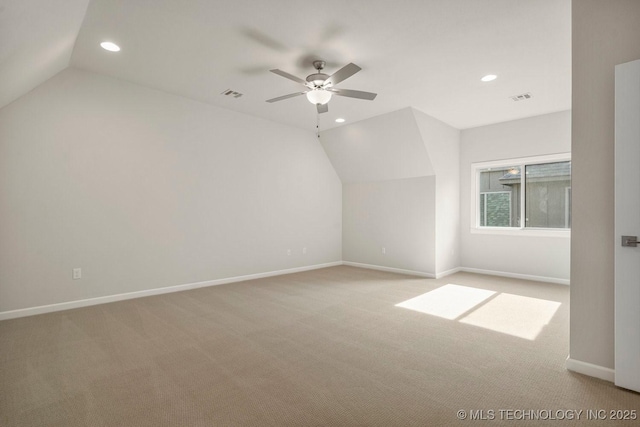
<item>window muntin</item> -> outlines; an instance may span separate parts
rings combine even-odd
[[[474,209],[476,218],[475,229],[498,230],[569,230],[571,226],[571,163],[569,155],[554,155],[535,158],[519,159],[473,165],[473,177],[475,181]]]

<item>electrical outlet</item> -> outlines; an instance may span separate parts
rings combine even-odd
[[[307,248],[305,247],[303,247],[302,252],[304,254],[308,253],[307,252]]]
[[[72,277],[74,280],[81,279],[82,277],[82,273],[81,268],[74,268],[72,272]]]
[[[290,256],[291,254],[291,249],[288,249],[287,251],[287,255]]]

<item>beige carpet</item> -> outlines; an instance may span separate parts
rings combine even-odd
[[[583,410],[580,423],[588,425],[615,425],[613,421],[586,421],[586,411],[601,409],[640,410],[640,395],[617,388],[609,383],[566,371],[564,365],[568,352],[568,287],[564,286],[461,273],[437,281],[343,266],[308,272],[150,297],[0,322],[0,426],[210,426],[255,425],[343,426],[360,425],[385,426],[513,425],[524,413],[499,411],[534,410],[544,418],[543,410]],[[446,309],[447,288],[461,313],[427,314],[395,305],[425,294],[418,302],[431,310]],[[527,425],[574,425],[576,421],[526,421]],[[494,418],[490,421],[456,420],[459,409],[473,417]],[[473,301],[474,288],[486,290],[482,302]]]

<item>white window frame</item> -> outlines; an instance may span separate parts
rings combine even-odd
[[[560,153],[549,155],[498,160],[486,162],[471,163],[471,192],[470,229],[471,233],[476,234],[509,235],[524,236],[547,237],[564,237],[569,238],[571,233],[570,229],[564,228],[541,228],[525,227],[525,166],[537,164],[571,161],[571,153]],[[480,195],[480,173],[489,168],[499,168],[502,167],[521,167],[521,194],[520,207],[521,217],[519,226],[505,227],[489,227],[480,225],[479,199]]]

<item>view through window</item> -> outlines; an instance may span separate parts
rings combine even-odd
[[[536,162],[533,160],[528,162],[516,162],[490,167],[480,167],[476,168],[477,190],[477,227],[560,229],[571,229],[571,161]]]

